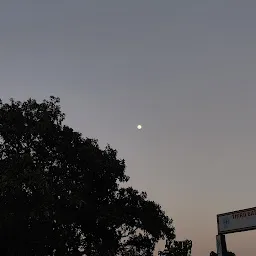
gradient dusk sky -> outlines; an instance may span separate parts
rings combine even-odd
[[[173,218],[178,239],[190,238],[193,242],[193,256],[208,256],[211,250],[215,250],[216,214],[228,211],[256,206],[254,185],[256,178],[256,2],[252,0],[116,0],[9,0],[0,2],[0,58],[1,98],[6,102],[11,96],[18,100],[25,100],[31,97],[41,100],[51,95],[60,96],[63,111],[67,114],[66,122],[85,136],[97,138],[102,148],[109,142],[127,162],[127,172],[131,177],[130,183],[140,190],[146,190],[150,198],[161,204],[168,215]],[[256,251],[256,231],[226,236],[229,249],[240,255],[254,256]],[[143,129],[139,131],[135,127],[142,123]]]

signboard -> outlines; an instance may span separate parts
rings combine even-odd
[[[221,234],[233,233],[238,232],[252,230],[256,229],[256,206],[255,208],[251,208],[232,212],[217,215],[218,233]]]

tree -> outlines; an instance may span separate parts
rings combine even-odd
[[[165,250],[158,253],[159,255],[160,256],[189,256],[191,255],[192,247],[192,241],[190,240],[186,240],[182,241],[171,241],[171,243],[167,243],[166,246]]]
[[[0,103],[0,241],[1,255],[80,255],[84,254],[88,256],[107,255],[136,255],[147,256],[152,255],[156,244],[161,238],[171,242],[175,237],[172,221],[155,202],[148,200],[145,192],[140,193],[131,187],[125,188],[121,185],[130,179],[125,173],[125,161],[117,158],[117,151],[108,146],[102,150],[95,139],[83,138],[81,134],[64,124],[65,115],[61,111],[58,98],[50,97],[51,98],[40,103],[33,99],[23,102],[16,101],[11,99],[9,103]]]

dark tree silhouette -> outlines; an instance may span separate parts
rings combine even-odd
[[[61,111],[58,98],[53,97],[40,103],[32,99],[22,102],[12,100],[7,104],[0,103],[0,241],[1,255],[80,255],[84,254],[88,256],[107,255],[152,255],[156,244],[161,238],[171,242],[175,237],[172,220],[166,216],[159,205],[147,199],[146,193],[140,193],[131,187],[127,188],[122,187],[123,183],[127,182],[129,178],[125,173],[125,161],[117,158],[117,151],[108,146],[103,150],[99,148],[97,140],[86,138],[63,123],[65,116]]]
[[[161,256],[190,256],[192,251],[192,241],[190,240],[185,240],[183,241],[171,241],[170,243],[166,243],[166,247],[164,251],[159,251],[158,255]]]

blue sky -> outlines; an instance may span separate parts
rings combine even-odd
[[[168,215],[174,219],[178,239],[188,238],[193,240],[193,254],[198,256],[209,255],[210,251],[215,249],[216,221],[216,214],[228,211],[255,206],[254,190],[256,158],[256,100],[256,18],[255,14],[256,2],[247,0],[232,0],[221,1],[197,0],[163,1],[142,0],[138,1],[102,0],[45,1],[11,0],[0,3],[0,78],[1,98],[5,101],[12,97],[18,100],[25,100],[31,97],[41,100],[51,95],[60,96],[63,110],[67,115],[66,122],[85,136],[97,138],[103,148],[108,142],[119,151],[119,156],[125,158],[127,163],[127,172],[131,177],[131,184],[141,190],[146,190],[151,198],[161,204]],[[256,237],[255,231],[227,236],[229,248],[238,254],[255,255],[254,241]],[[140,132],[135,127],[142,123],[143,128]]]

